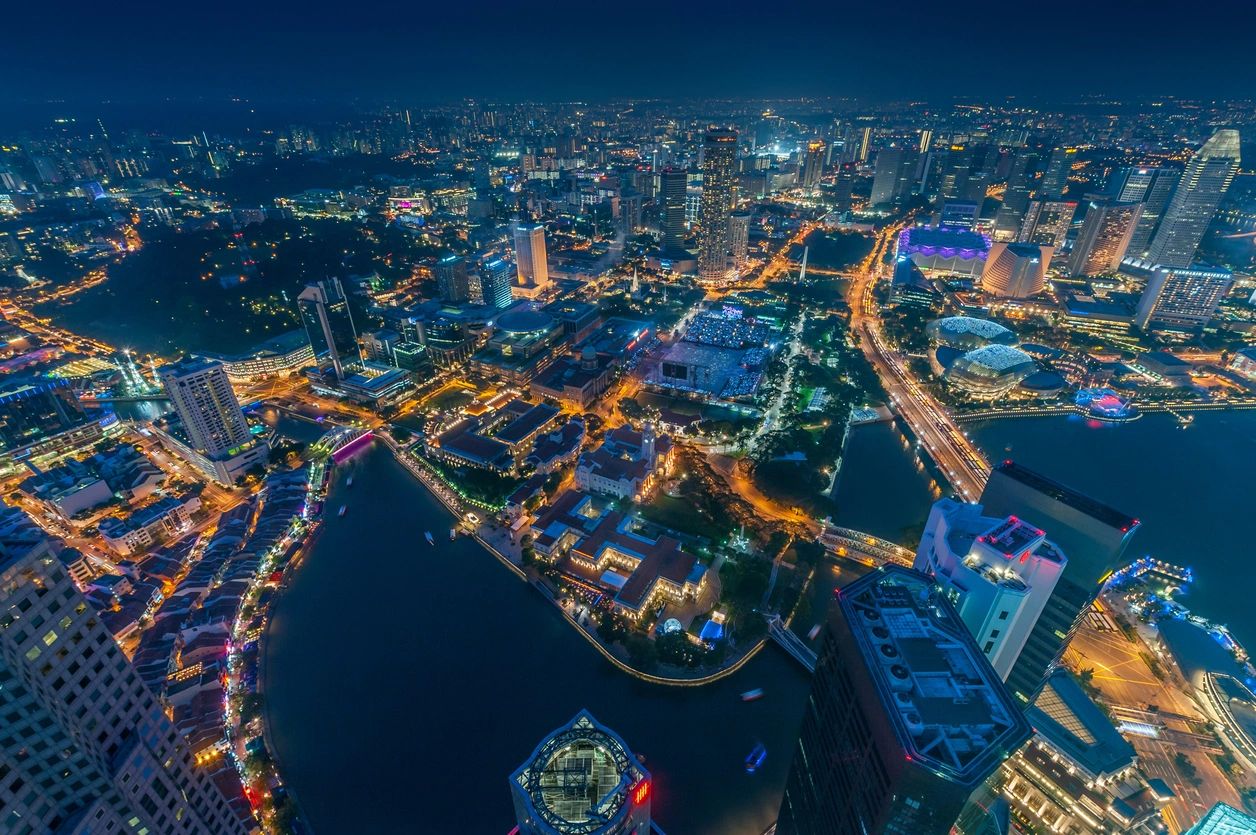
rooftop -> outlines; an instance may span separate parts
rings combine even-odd
[[[1030,727],[956,612],[927,576],[913,570],[887,565],[841,588],[836,602],[862,656],[896,733],[908,756],[963,786],[976,786],[1008,753],[1029,738]]]
[[[1036,731],[1047,742],[1096,777],[1116,773],[1133,764],[1136,756],[1134,748],[1124,739],[1104,713],[1087,695],[1068,670],[1058,669],[1047,680],[1046,684],[1025,715]]]
[[[966,353],[962,358],[968,364],[981,366],[997,372],[1003,372],[1015,369],[1026,363],[1034,363],[1033,359],[1025,352],[1010,346],[999,344],[989,344]]]
[[[995,467],[995,472],[1003,475],[1101,522],[1109,526],[1127,532],[1140,524],[1138,520],[1086,495],[1080,493],[1009,459],[1002,462]]]

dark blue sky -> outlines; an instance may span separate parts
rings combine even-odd
[[[325,0],[197,3],[15,0],[5,4],[5,46],[0,51],[0,101],[17,102],[58,98],[79,101],[241,96],[262,101],[396,99],[417,103],[471,96],[498,99],[847,95],[896,99],[1015,95],[1069,98],[1092,92],[1136,96],[1249,97],[1256,88],[1256,3],[1216,0],[1199,3],[1121,0],[932,2],[880,0],[673,2],[490,2],[454,0],[375,3]]]

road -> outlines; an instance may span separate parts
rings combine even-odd
[[[881,260],[908,221],[902,221],[885,228],[879,233],[873,250],[860,265],[851,287],[851,330],[859,335],[861,348],[887,390],[895,411],[904,418],[924,447],[946,474],[954,491],[970,501],[980,495],[990,471],[990,466],[982,454],[957,425],[942,405],[915,378],[903,357],[888,346],[882,334],[878,307],[873,292],[881,272]]]

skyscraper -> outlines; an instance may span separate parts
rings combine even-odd
[[[1032,731],[952,605],[925,574],[888,564],[841,588],[831,608],[777,826],[777,835],[863,835],[888,832],[933,835],[948,832],[969,796]]]
[[[1155,268],[1140,299],[1134,315],[1134,324],[1144,331],[1155,324],[1178,328],[1194,329],[1206,326],[1233,283],[1233,275],[1229,270],[1197,264],[1194,268],[1171,268],[1160,266]]]
[[[1022,223],[1017,241],[1053,247],[1058,252],[1066,239],[1077,205],[1076,201],[1068,201],[1035,199],[1030,202]]]
[[[1071,253],[1068,264],[1070,274],[1077,276],[1092,276],[1116,271],[1125,255],[1142,210],[1142,203],[1135,202],[1091,201]]]
[[[342,380],[361,366],[361,356],[356,332],[346,296],[339,278],[330,278],[308,284],[298,297],[298,308],[317,363],[329,362],[337,379]]]
[[[703,182],[700,212],[701,237],[698,258],[700,279],[711,281],[723,280],[727,275],[730,265],[730,238],[729,219],[736,197],[736,176],[737,132],[726,129],[712,129],[705,134],[702,167]]]
[[[479,272],[483,304],[493,308],[502,309],[509,307],[512,301],[512,268],[503,258],[495,258],[482,263]]]
[[[877,154],[870,200],[872,206],[890,206],[898,203],[909,193],[916,162],[916,155],[905,148],[882,148]]]
[[[193,765],[188,745],[166,718],[160,706],[66,572],[51,545],[37,530],[13,527],[0,537],[0,589],[4,589],[4,613],[0,613],[0,703],[6,713],[0,743],[0,828],[9,833],[187,833],[191,835],[243,835],[246,829],[207,774]]]
[[[1037,158],[1034,154],[1024,151],[1018,151],[1012,159],[1002,202],[996,216],[993,233],[996,241],[1014,241],[1029,204]]]
[[[733,269],[739,272],[745,267],[748,257],[749,228],[751,217],[749,213],[739,212],[731,214],[729,219],[730,239],[730,254]]]
[[[801,186],[805,189],[814,189],[818,187],[822,176],[827,147],[822,140],[812,139],[807,144],[802,169],[802,179]]]
[[[514,244],[517,273],[516,288],[521,296],[528,298],[536,298],[550,286],[544,224],[515,222],[514,227]]]
[[[1170,267],[1191,267],[1197,249],[1214,215],[1240,164],[1240,136],[1237,130],[1225,129],[1217,132],[1199,149],[1187,165],[1149,248],[1147,258],[1154,264]]]
[[[1068,147],[1057,147],[1053,151],[1048,161],[1038,189],[1038,197],[1046,199],[1059,199],[1065,192],[1072,165],[1077,157],[1077,149]]]
[[[996,243],[991,246],[981,278],[981,286],[984,291],[1003,298],[1028,298],[1043,291],[1045,284],[1045,274],[1054,251],[1053,247],[1027,243]]]
[[[587,710],[581,710],[572,720],[554,731],[539,744],[525,763],[510,776],[510,783],[519,835],[647,835],[651,830],[651,776],[620,736],[596,721]]]
[[[192,445],[198,451],[211,457],[216,457],[249,441],[251,437],[248,427],[223,365],[213,360],[194,358],[187,358],[164,366],[158,370],[158,375]]]
[[[1067,564],[1006,680],[1009,689],[1024,705],[1031,702],[1072,637],[1086,610],[1096,597],[1108,575],[1121,565],[1127,543],[1139,526],[1138,520],[1009,460],[995,466],[979,499],[986,515],[1026,517],[1050,532],[1051,539],[1067,556]]]
[[[436,263],[434,271],[440,298],[444,301],[454,303],[466,302],[470,297],[470,284],[466,259],[459,255],[451,253],[439,259]]]
[[[665,256],[682,252],[685,236],[685,205],[687,189],[687,171],[674,169],[666,169],[659,173],[662,238],[662,251]]]
[[[1127,256],[1142,258],[1146,256],[1151,241],[1158,228],[1182,174],[1179,168],[1143,167],[1135,169],[1126,169],[1117,187],[1111,192],[1119,202],[1142,202],[1140,216],[1127,249]]]
[[[1044,531],[1017,517],[996,518],[983,515],[982,506],[943,498],[934,504],[918,547],[914,568],[935,578],[1000,678],[1006,678],[1051,594],[1068,559],[1048,538]]]

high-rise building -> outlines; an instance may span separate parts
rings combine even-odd
[[[573,719],[547,736],[537,747],[525,763],[510,776],[510,783],[519,835],[647,835],[651,830],[651,776],[620,736],[596,721],[587,710],[581,710]]]
[[[337,379],[343,380],[361,366],[361,357],[357,335],[346,295],[338,278],[330,278],[308,284],[298,297],[298,308],[317,363],[329,363]]]
[[[220,362],[199,358],[186,358],[178,362],[165,365],[158,370],[158,376],[192,446],[200,452],[211,457],[216,457],[249,441],[252,437],[224,367]]]
[[[972,150],[963,144],[953,144],[941,155],[937,193],[944,200],[965,200],[969,190],[968,183],[973,156]]]
[[[996,243],[991,245],[981,277],[981,286],[984,291],[998,297],[1022,299],[1032,297],[1045,289],[1045,273],[1054,252],[1053,247],[1027,243]]]
[[[514,226],[514,244],[517,274],[515,286],[518,295],[528,298],[535,298],[543,293],[550,285],[544,225],[539,223],[528,223],[516,222]]]
[[[685,170],[666,169],[659,173],[662,237],[662,252],[666,255],[682,253],[686,229],[685,216],[688,174]]]
[[[441,258],[436,262],[434,270],[439,296],[443,301],[454,303],[466,302],[470,299],[470,285],[467,262],[463,256],[451,253]]]
[[[1017,241],[1053,247],[1056,252],[1062,247],[1066,239],[1077,205],[1076,201],[1068,201],[1035,199],[1030,202],[1017,237]]]
[[[41,536],[28,528],[9,528],[0,539],[0,589],[4,589],[4,613],[0,613],[0,704],[5,712],[4,731],[0,738],[0,830],[15,835],[30,833],[187,833],[191,835],[242,835],[247,829],[202,766],[194,766],[189,748],[94,611],[66,573],[50,542]]]
[[[0,452],[7,452],[32,446],[44,440],[88,423],[88,419],[68,379],[40,376],[27,376],[8,374],[0,385]]]
[[[949,601],[926,574],[888,564],[842,587],[831,607],[797,747],[791,766],[777,828],[778,835],[865,835],[869,833],[945,833],[956,820],[967,798],[1030,734],[1030,727]]]
[[[826,143],[818,139],[812,139],[807,143],[802,169],[802,179],[801,186],[805,189],[814,189],[818,187],[823,173],[827,149]]]
[[[1140,216],[1127,249],[1127,256],[1145,258],[1151,241],[1158,228],[1182,174],[1179,168],[1144,167],[1135,169],[1124,169],[1118,182],[1111,191],[1118,202],[1142,202]]]
[[[737,132],[726,129],[714,129],[705,133],[702,166],[703,181],[700,214],[701,235],[698,260],[700,278],[709,281],[719,281],[727,277],[730,266],[730,240],[729,217],[736,199],[736,176]]]
[[[511,265],[501,258],[495,258],[482,263],[479,272],[482,299],[484,304],[490,307],[501,309],[509,307],[512,302],[512,272]]]
[[[1110,573],[1121,566],[1126,546],[1139,525],[1138,520],[1010,460],[995,466],[979,499],[985,513],[994,517],[1012,515],[1032,520],[1050,532],[1051,539],[1067,556],[1067,564],[1007,678],[1008,689],[1024,704],[1031,702],[1062,653]]]
[[[1198,247],[1224,195],[1238,170],[1240,162],[1240,136],[1237,130],[1225,129],[1217,132],[1196,152],[1186,167],[1149,247],[1147,259],[1154,264],[1169,267],[1190,267]]]
[[[1002,202],[996,215],[993,236],[996,241],[1010,241],[1015,240],[1029,204],[1037,160],[1037,155],[1022,150],[1016,152],[1010,162],[1007,180]]]
[[[1056,147],[1049,158],[1041,181],[1038,188],[1038,196],[1044,200],[1059,199],[1065,192],[1073,164],[1077,158],[1077,149],[1069,147]]]
[[[730,250],[733,269],[739,272],[745,267],[748,258],[749,229],[751,218],[751,214],[743,212],[738,212],[730,215],[729,221],[730,237]]]
[[[870,203],[874,206],[890,206],[898,203],[910,193],[912,180],[916,166],[916,155],[903,147],[882,148],[877,154]]]
[[[857,152],[856,161],[861,163],[866,161],[870,155],[872,134],[873,130],[871,126],[863,127],[860,133],[860,138],[857,147]]]
[[[1138,202],[1091,201],[1088,206],[1085,217],[1069,258],[1068,267],[1070,274],[1077,276],[1093,276],[1116,271],[1125,255],[1139,219],[1143,204]]]
[[[980,505],[942,499],[934,504],[917,550],[914,568],[934,577],[1001,679],[1006,679],[1056,584],[1067,561],[1062,551],[1046,539],[1046,532],[1014,516],[999,518],[985,516]]]
[[[1134,317],[1134,324],[1145,331],[1155,325],[1189,329],[1202,328],[1210,322],[1219,304],[1233,284],[1233,275],[1229,270],[1197,264],[1194,268],[1174,268],[1158,266],[1154,269],[1140,298]]]

